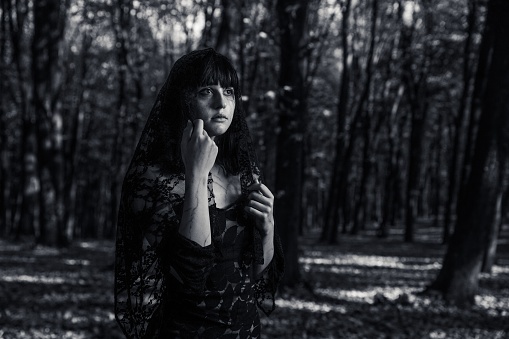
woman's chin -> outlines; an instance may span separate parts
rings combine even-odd
[[[213,126],[207,126],[209,127],[205,129],[210,137],[214,137],[222,135],[227,131],[229,126],[223,125],[214,124]]]

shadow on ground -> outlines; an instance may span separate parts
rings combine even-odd
[[[437,298],[419,294],[438,272],[445,247],[437,241],[439,229],[421,230],[420,238],[413,244],[403,243],[397,233],[387,239],[377,239],[369,231],[361,236],[342,236],[338,245],[317,245],[316,234],[312,233],[301,240],[301,253],[300,261],[304,282],[293,289],[281,291],[277,301],[278,309],[269,317],[262,316],[264,338],[459,338],[507,338],[509,326],[509,248],[503,238],[499,247],[499,260],[491,275],[482,275],[475,307],[465,310],[449,306]],[[18,244],[0,243],[0,338],[10,339],[17,338],[122,338],[113,316],[113,242],[79,242],[64,251],[41,247],[30,248]]]

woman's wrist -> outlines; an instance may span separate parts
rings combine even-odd
[[[265,231],[261,231],[260,233],[262,240],[272,240],[274,237],[274,232],[273,228],[272,228]]]
[[[272,260],[274,255],[274,230],[272,227],[272,229],[268,231],[265,235],[262,235],[263,257],[264,263],[256,266],[256,276],[259,277]]]
[[[197,243],[203,247],[209,245],[211,242],[211,234],[208,207],[208,191],[207,189],[208,175],[196,175],[187,170],[185,176],[185,195],[182,218],[179,228],[179,233],[185,237]]]
[[[263,226],[264,227],[260,227],[260,231],[262,238],[268,238],[272,239],[274,236],[274,219],[272,215],[271,215],[267,217],[268,218],[264,221]]]
[[[196,185],[203,184],[207,185],[208,181],[208,173],[206,174],[200,174],[194,173],[191,171],[186,171],[185,176],[186,180],[186,184],[191,185]]]

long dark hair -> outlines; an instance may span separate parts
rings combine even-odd
[[[237,174],[241,171],[240,154],[244,139],[250,136],[242,131],[241,120],[245,119],[244,115],[238,76],[232,64],[228,58],[218,53],[212,48],[207,49],[191,52],[178,60],[173,67],[168,78],[163,103],[163,115],[172,131],[169,135],[178,136],[174,139],[165,141],[172,143],[173,152],[172,167],[176,170],[183,171],[184,167],[181,159],[180,144],[182,133],[187,121],[191,119],[190,110],[190,102],[199,87],[218,83],[223,87],[230,87],[234,89],[235,99],[235,108],[232,122],[228,130],[222,135],[216,137],[215,141],[219,149],[218,160],[228,174]]]

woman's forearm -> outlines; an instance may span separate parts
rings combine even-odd
[[[179,233],[185,237],[197,243],[203,247],[207,246],[211,244],[211,234],[209,213],[208,204],[208,191],[207,186],[208,176],[198,178],[194,177],[186,177],[185,186],[185,195],[182,218],[179,228]]]
[[[272,260],[274,253],[274,235],[273,231],[262,237],[263,255],[264,259],[264,263],[260,265],[256,265],[255,269],[256,277],[259,277],[260,275],[269,264]]]

